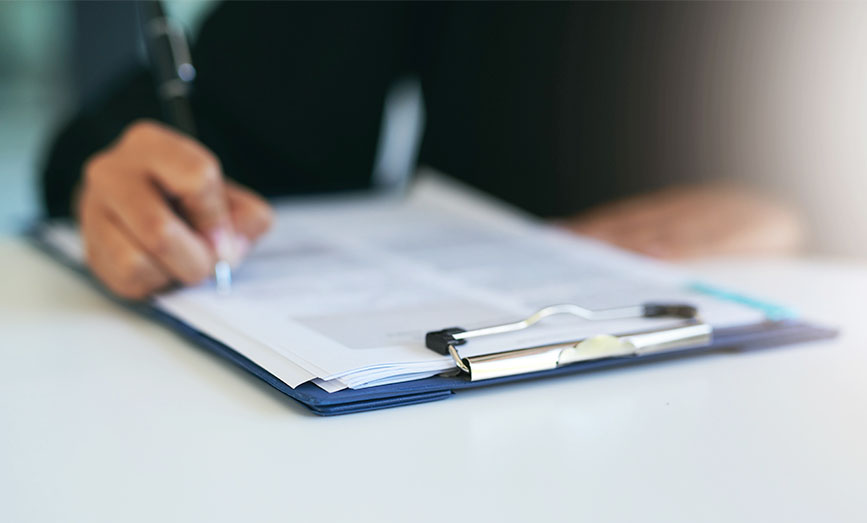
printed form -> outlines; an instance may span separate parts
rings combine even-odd
[[[692,280],[670,266],[563,232],[431,173],[420,178],[405,198],[378,195],[294,200],[277,204],[275,225],[236,272],[231,294],[218,296],[212,284],[170,292],[155,299],[155,305],[236,350],[293,387],[311,380],[328,392],[424,378],[453,368],[453,361],[424,347],[425,332],[455,326],[469,329],[519,320],[551,304],[572,303],[595,309],[655,302],[685,302],[698,306],[703,319],[716,327],[754,324],[764,319],[761,311],[689,290]],[[663,326],[678,320],[642,318],[606,321],[553,317],[523,332],[476,339],[460,348],[465,356]]]
[[[419,379],[454,369],[453,359],[428,350],[424,344],[425,332],[456,326],[469,329],[517,321],[550,304],[573,303],[593,310],[651,302],[687,303],[697,306],[703,320],[716,328],[755,324],[765,319],[765,310],[701,292],[702,287],[674,267],[556,229],[432,172],[420,176],[406,197],[377,194],[289,200],[276,204],[276,223],[234,275],[232,290],[228,295],[217,294],[213,282],[169,292],[153,298],[153,305],[247,357],[291,387],[310,381],[330,392]],[[672,325],[679,320],[634,318],[629,320],[591,321],[573,317],[551,317],[525,331],[474,339],[460,348],[463,357],[585,338],[600,334],[619,334]],[[73,226],[51,226],[47,240],[77,264],[84,264],[81,240]]]

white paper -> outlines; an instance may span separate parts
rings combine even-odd
[[[328,391],[345,385],[354,388],[432,375],[454,366],[450,358],[437,355],[424,346],[424,333],[452,326],[471,328],[518,320],[549,304],[573,302],[592,309],[628,305],[650,301],[687,302],[699,305],[705,318],[719,326],[760,322],[761,312],[686,291],[689,279],[665,265],[558,231],[521,215],[480,200],[433,177],[418,183],[407,200],[372,197],[286,202],[278,206],[274,228],[235,275],[232,295],[219,297],[209,285],[160,296],[158,305],[219,338],[215,325],[230,325],[260,347],[267,347],[312,375]],[[474,340],[460,349],[465,356],[608,333],[626,332],[669,324],[676,320],[642,319],[594,322],[573,318],[554,318],[523,332]]]
[[[218,295],[212,283],[168,293],[154,299],[154,305],[236,350],[293,387],[310,380],[328,392],[423,378],[453,368],[452,358],[435,354],[424,346],[425,332],[456,326],[469,329],[519,320],[547,305],[568,302],[595,309],[639,304],[650,301],[691,303],[698,306],[704,319],[716,327],[756,323],[763,319],[763,312],[687,290],[691,279],[667,265],[562,232],[437,176],[422,177],[406,198],[363,196],[289,200],[277,204],[275,225],[234,275],[231,294]],[[636,319],[601,322],[555,317],[523,332],[475,339],[460,348],[464,356],[570,340],[605,333],[623,333],[675,322],[667,319]],[[58,235],[63,248],[75,250],[68,230]]]

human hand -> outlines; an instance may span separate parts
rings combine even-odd
[[[796,212],[781,204],[761,196],[743,187],[725,184],[702,185],[674,187],[609,203],[562,222],[563,226],[571,230],[624,248],[660,258],[679,259],[719,255],[760,254],[780,254],[794,251],[801,246],[803,239],[803,226]]]
[[[91,157],[84,167],[82,184],[76,208],[86,249],[87,262],[94,274],[113,292],[125,298],[140,299],[173,283],[189,285],[199,283],[211,274],[218,259],[225,259],[235,266],[246,253],[253,242],[269,228],[272,219],[270,207],[263,199],[246,189],[225,180],[218,160],[206,147],[189,137],[155,122],[140,121],[131,125],[113,145]]]

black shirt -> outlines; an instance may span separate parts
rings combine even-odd
[[[646,70],[634,66],[654,56],[641,48],[648,29],[671,8],[655,5],[552,3],[362,3],[230,2],[219,5],[205,22],[192,52],[197,69],[193,105],[201,140],[220,157],[226,174],[267,196],[360,188],[369,186],[387,89],[398,79],[412,74],[421,80],[427,117],[419,160],[539,215],[566,215],[619,195],[668,182],[672,173],[654,173],[653,150],[645,146],[647,133],[633,130],[656,120],[655,109],[642,103],[660,94],[652,81],[636,82]],[[134,119],[160,116],[153,83],[143,69],[118,84],[107,97],[84,109],[58,136],[43,174],[46,203],[50,215],[68,215],[71,193],[86,157],[109,144]]]

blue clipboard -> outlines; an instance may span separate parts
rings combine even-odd
[[[482,381],[470,381],[466,375],[429,377],[424,379],[360,389],[346,389],[330,393],[309,382],[293,389],[266,370],[225,344],[199,331],[175,317],[148,304],[135,304],[119,300],[96,285],[104,294],[117,303],[148,316],[196,344],[232,362],[308,408],[317,415],[328,416],[354,413],[442,400],[462,391],[514,382],[539,379],[673,359],[714,352],[738,352],[761,349],[832,338],[838,334],[836,330],[793,319],[769,320],[752,326],[714,330],[713,343],[673,351],[636,356],[614,357],[576,363],[548,370],[489,379]],[[39,224],[30,230],[28,236],[38,248],[61,263],[92,280],[88,272],[67,258],[45,239],[43,224]]]

